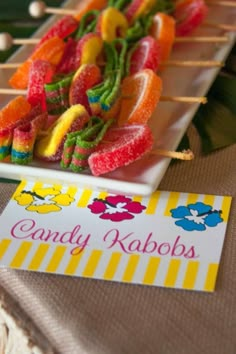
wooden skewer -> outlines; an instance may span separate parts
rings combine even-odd
[[[174,151],[170,150],[162,149],[156,149],[151,151],[150,150],[149,154],[156,155],[165,156],[163,157],[168,157],[181,160],[189,161],[193,159],[194,158],[194,154],[193,153],[190,149],[184,150],[181,152]],[[112,142],[113,141],[103,140],[102,139],[102,143],[105,144],[111,144]],[[47,132],[43,132],[43,131],[39,134],[46,135],[47,135]]]
[[[3,51],[10,49],[13,45],[19,45],[30,44],[34,45],[38,43],[39,43],[40,39],[34,38],[25,38],[27,39],[22,38],[14,39],[10,34],[5,32],[6,33],[0,33],[0,50]]]
[[[161,62],[161,66],[172,67],[208,67],[212,68],[217,67],[223,67],[224,65],[222,62],[218,61],[198,61],[174,60],[170,60],[162,63]],[[0,63],[0,69],[14,69],[19,67],[22,63]],[[101,66],[104,63],[100,63]]]
[[[14,69],[19,67],[22,63],[0,63],[0,69]]]
[[[45,15],[46,14],[65,15],[75,15],[76,11],[75,9],[67,9],[61,8],[47,7],[45,3],[42,1],[34,1],[30,4],[29,8],[29,12],[32,17],[39,18]]]
[[[46,14],[68,15],[74,15],[76,12],[76,10],[72,9],[57,8],[51,7],[47,7],[45,3],[42,1],[34,1],[30,4],[29,9],[29,11],[30,15],[36,18],[39,18]],[[229,31],[234,31],[236,30],[236,26],[232,26],[224,24],[211,24],[211,27],[223,29]],[[233,1],[224,1],[218,0],[220,1],[212,1],[212,4],[219,5],[230,6],[234,5],[235,6]],[[204,24],[209,26],[209,24],[205,23]]]
[[[227,1],[221,0],[223,1],[219,0],[220,1],[216,0],[207,0],[206,3],[209,7],[209,5],[214,6],[221,6],[232,7],[236,7],[236,2],[234,1]]]
[[[175,43],[183,43],[187,42],[196,43],[200,42],[201,44],[202,42],[209,43],[225,43],[229,42],[229,37],[227,36],[190,36],[188,37],[176,37],[175,39]]]
[[[158,149],[151,151],[150,154],[157,155],[159,155],[176,159],[188,161],[192,160],[194,157],[194,155],[192,151],[190,150],[184,150],[181,152],[172,151],[163,149]]]
[[[160,99],[160,101],[165,102],[174,102],[191,103],[197,103],[206,104],[207,102],[207,98],[205,97],[199,97],[181,96],[161,96]]]
[[[160,101],[167,102],[174,102],[193,103],[200,103],[204,104],[207,103],[207,98],[205,97],[200,97],[182,96],[161,96],[160,99]],[[7,88],[3,88],[1,89],[0,90],[0,94],[13,95],[25,95],[27,94],[27,90],[23,90]]]
[[[5,32],[6,33],[0,33],[0,50],[4,51],[9,49],[14,45],[35,45],[39,43],[40,39],[38,38],[13,38],[10,34]],[[184,43],[188,42],[195,43],[193,42],[200,43],[204,42],[207,43],[224,43],[229,42],[229,37],[227,36],[201,36],[192,36],[188,37],[176,37],[175,40],[176,43]]]
[[[205,22],[201,25],[207,27],[212,28],[228,31],[236,31],[236,25],[221,24],[217,24],[209,22]]]
[[[161,64],[161,65],[171,67],[222,67],[225,65],[221,62],[217,61],[195,61],[173,60],[169,60],[162,63]]]
[[[0,94],[13,95],[25,95],[27,94],[27,90],[14,89],[8,88],[3,88],[1,89],[0,90]]]

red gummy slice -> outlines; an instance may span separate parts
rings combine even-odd
[[[70,87],[69,96],[69,101],[70,105],[80,104],[84,106],[87,110],[89,113],[90,111],[90,106],[88,100],[87,93],[86,95],[87,90],[100,82],[102,78],[101,72],[98,66],[94,64],[84,64],[78,69],[74,76]]]
[[[205,0],[182,0],[184,1],[177,2],[173,16],[175,18],[176,22],[176,35],[179,36],[183,36],[191,34],[202,22],[205,18],[208,12],[208,9],[204,1]]]
[[[66,38],[76,30],[78,26],[78,23],[76,19],[72,16],[68,15],[69,16],[65,16],[56,22],[41,39],[40,41],[35,48],[36,49],[41,46],[44,42],[48,40],[48,39],[56,36],[62,39]]]
[[[155,74],[152,70],[148,69],[144,69],[139,72],[127,77],[123,80],[121,90],[122,94],[121,107],[118,119],[118,125],[129,124],[144,124],[148,121],[155,109],[159,101],[162,89],[162,81],[160,77]]]
[[[98,176],[114,170],[120,167],[128,165],[141,157],[152,149],[153,143],[153,136],[150,128],[146,125],[131,125],[120,127],[113,128],[108,131],[105,136],[104,139],[105,142],[98,145],[95,152],[91,154],[88,160],[89,166],[93,175]]]
[[[76,58],[76,53],[77,41],[70,37],[67,41],[66,43],[64,52],[61,60],[56,69],[56,72],[60,74],[68,74],[76,70],[75,64]]]
[[[52,37],[42,44],[26,61],[22,63],[16,71],[11,77],[9,81],[10,86],[17,89],[26,89],[28,85],[30,66],[34,60],[39,59],[47,61],[56,66],[60,61],[62,57],[64,51],[65,45],[64,41],[58,37]]]
[[[30,68],[29,79],[27,98],[28,102],[33,106],[40,104],[41,107],[43,111],[46,111],[47,106],[46,105],[46,96],[44,88],[44,84],[51,82],[51,80],[53,76],[55,71],[55,67],[52,66],[49,62],[38,59],[33,62]]]
[[[154,38],[150,36],[146,36],[141,39],[137,44],[130,57],[130,74],[134,74],[143,69],[150,69],[156,72],[158,69],[160,62],[160,47],[158,43]]]

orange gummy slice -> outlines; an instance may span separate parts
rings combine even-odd
[[[10,101],[0,112],[0,130],[5,129],[9,129],[13,128],[18,121],[29,113],[31,109],[31,106],[26,99],[22,96],[17,96],[17,97]]]
[[[107,6],[107,0],[86,0],[88,1],[83,1],[79,2],[78,6],[77,6],[75,11],[77,12],[75,16],[74,16],[77,21],[80,21],[83,16],[88,12],[92,10],[101,10]]]
[[[64,51],[65,45],[64,41],[58,37],[52,37],[46,41],[37,49],[35,51],[26,61],[22,63],[16,71],[11,77],[9,81],[10,86],[16,89],[26,89],[28,85],[30,67],[33,60],[39,59],[47,61],[51,64],[56,66],[60,61],[62,57]]]
[[[162,82],[161,78],[154,73],[152,69],[144,69],[132,75],[127,77],[123,80],[121,89],[122,95],[121,106],[120,113],[118,119],[118,125],[120,126],[124,124],[144,124],[148,121],[155,109],[160,97],[162,89]]]
[[[157,12],[153,18],[152,23],[150,30],[150,35],[154,37],[158,42],[160,46],[160,61],[163,62],[167,60],[169,58],[175,38],[175,21],[173,17],[163,13]]]

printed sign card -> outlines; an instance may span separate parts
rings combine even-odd
[[[102,192],[61,185],[49,185],[24,181],[19,186],[0,218],[1,227],[0,234],[0,265],[12,268],[44,272],[138,284],[206,291],[214,291],[229,213],[231,201],[231,197],[156,191],[149,197],[115,195]]]

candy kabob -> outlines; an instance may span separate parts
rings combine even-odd
[[[37,136],[38,140],[35,149],[37,156],[48,161],[57,161],[62,159],[62,167],[70,166],[72,170],[79,171],[86,167],[88,161],[93,174],[98,175],[133,161],[152,148],[153,139],[146,122],[152,113],[160,96],[161,88],[161,82],[152,69],[144,67],[132,76],[127,75],[127,68],[124,64],[124,59],[129,49],[134,55],[133,46],[143,35],[141,21],[131,20],[132,26],[128,26],[126,17],[116,9],[109,8],[104,10],[97,23],[98,12],[90,12],[81,19],[79,28],[73,36],[68,37],[68,32],[63,33],[63,38],[55,37],[55,28],[43,37],[29,60],[24,63],[11,78],[10,82],[13,87],[28,88],[28,100],[17,102],[20,107],[30,102],[32,106],[36,107],[32,119],[32,112],[24,113],[20,119],[13,122],[14,129],[8,123],[8,142],[4,149],[14,157],[12,162],[27,163],[32,157],[32,148],[29,152],[21,151],[25,144],[14,144],[16,130],[22,140],[32,137],[31,149]],[[114,28],[112,34],[106,29],[109,11],[116,11],[120,31],[123,25],[131,29],[128,41],[121,39],[116,39],[116,32]],[[38,113],[38,103],[43,111],[58,118],[52,126],[42,134],[42,124],[39,128],[35,123]],[[124,119],[135,115],[142,118],[141,123],[132,119],[128,122],[136,124],[131,126],[123,127]],[[106,67],[101,71],[97,65],[98,60],[104,61],[104,57],[100,57],[104,45]],[[110,129],[110,125],[114,122],[113,118],[118,115],[119,127]],[[87,33],[88,26],[94,23],[97,31]],[[143,88],[140,92],[134,90],[140,83]],[[72,55],[74,47],[78,52],[78,57]],[[107,39],[95,32],[113,37]],[[130,154],[124,154],[124,147],[129,150]],[[43,58],[35,55],[39,53],[44,54]],[[121,96],[120,91],[121,81],[123,80]],[[78,46],[73,46],[78,38]],[[26,125],[22,129],[22,120]],[[138,96],[142,93],[142,101]],[[58,78],[55,82],[55,73]],[[79,92],[78,97],[74,92]],[[96,147],[97,152],[93,153]]]

